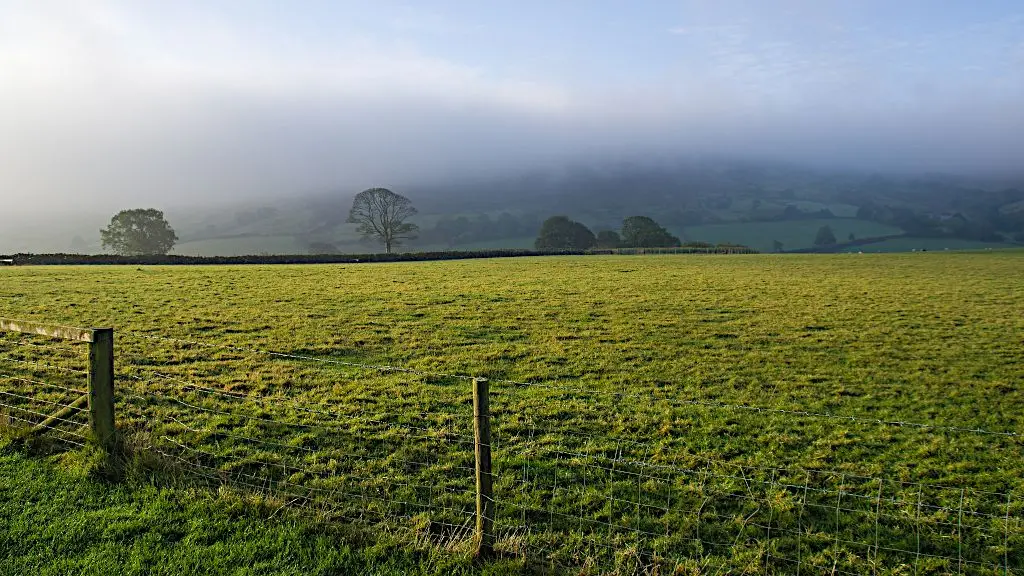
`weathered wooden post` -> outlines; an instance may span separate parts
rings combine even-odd
[[[496,508],[492,490],[493,486],[491,452],[491,440],[489,406],[489,387],[488,380],[483,378],[475,378],[473,382],[475,453],[476,489],[476,529],[478,540],[475,556],[479,559],[486,559],[493,556],[494,536],[493,527]]]
[[[114,343],[113,328],[93,329],[89,352],[89,385],[88,404],[92,431],[95,439],[109,457],[113,455],[116,447],[116,435],[114,423]]]
[[[112,328],[90,329],[40,324],[41,323],[0,318],[0,331],[7,331],[86,343],[89,345],[88,393],[72,402],[33,427],[33,432],[42,432],[66,417],[83,404],[87,404],[90,417],[90,424],[95,441],[99,444],[109,457],[115,455],[116,443],[116,433],[114,425],[114,337]]]

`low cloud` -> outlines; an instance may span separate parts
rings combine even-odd
[[[602,83],[601,78],[553,80],[433,55],[413,41],[342,32],[328,44],[272,29],[271,23],[235,19],[178,4],[144,10],[133,4],[16,2],[4,8],[0,33],[0,185],[8,212],[89,207],[105,212],[128,205],[184,203],[271,196],[507,172],[587,158],[712,153],[877,170],[1013,171],[1024,161],[1024,66],[1021,61],[1024,20],[1009,18],[940,35],[902,39],[861,32],[825,11],[771,30],[713,8],[660,34],[682,43],[662,64],[661,72],[642,83]],[[453,31],[459,22],[409,10],[392,21],[390,30]],[[949,38],[972,50],[947,63],[966,75],[944,76]],[[812,22],[821,32],[793,39],[789,29]]]

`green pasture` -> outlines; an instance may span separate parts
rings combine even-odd
[[[0,317],[116,329],[118,421],[128,456],[117,482],[91,451],[57,443],[62,434],[85,432],[74,423],[30,441],[12,419],[0,455],[0,507],[12,522],[0,530],[0,573],[61,573],[52,566],[97,574],[110,558],[130,560],[129,574],[162,564],[184,568],[215,552],[217,573],[450,572],[691,573],[841,573],[1017,573],[1024,563],[1024,451],[1024,251],[929,253],[925,254],[551,257],[361,265],[194,267],[0,267]],[[83,348],[10,334],[0,339],[0,389],[37,402],[67,403],[67,393],[36,384],[82,387]],[[494,431],[496,522],[500,559],[477,567],[470,562],[474,502],[471,383],[466,377],[489,378]],[[59,536],[64,527],[86,524],[102,533],[81,539]],[[323,546],[337,549],[322,561],[312,559]],[[828,220],[840,237],[846,221]]]

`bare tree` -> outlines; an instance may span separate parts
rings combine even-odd
[[[385,245],[387,253],[392,252],[392,247],[400,245],[403,240],[414,238],[419,226],[404,221],[417,213],[409,199],[384,188],[371,188],[359,193],[355,198],[347,222],[359,224],[358,230],[364,237],[377,239]]]

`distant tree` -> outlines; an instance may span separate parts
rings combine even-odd
[[[819,228],[816,237],[814,241],[814,245],[819,246],[833,245],[837,243],[837,240],[830,226],[825,225]]]
[[[171,251],[178,238],[164,216],[163,212],[155,209],[132,209],[121,211],[112,218],[108,227],[100,231],[102,247],[121,255],[164,255]]]
[[[645,216],[634,216],[624,219],[621,231],[622,247],[676,247],[681,245],[680,239],[672,235],[665,229],[650,218]]]
[[[596,237],[585,225],[571,220],[565,216],[555,216],[544,220],[535,243],[535,249],[540,250],[585,250],[593,247],[596,243]]]
[[[848,236],[848,241],[850,242],[854,242],[856,239],[856,237],[854,233],[852,232],[850,232]]]
[[[773,240],[773,252],[778,253],[784,252],[783,251],[784,247],[783,243],[778,240]]]
[[[618,233],[612,230],[600,230],[596,236],[596,246],[599,248],[608,248],[612,249],[621,247],[621,239]]]
[[[410,200],[385,188],[370,188],[359,193],[355,198],[347,221],[359,225],[358,230],[365,238],[374,239],[384,244],[387,253],[391,252],[393,247],[401,245],[403,240],[415,238],[419,226],[405,221],[417,213]]]

